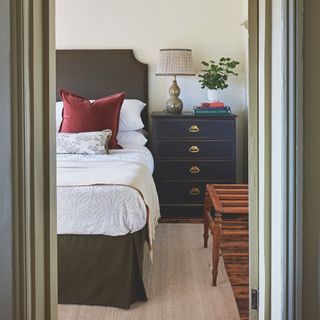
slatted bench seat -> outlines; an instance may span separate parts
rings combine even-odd
[[[217,270],[220,253],[223,257],[225,266],[234,294],[238,308],[241,320],[245,320],[249,319],[249,249],[248,240],[249,236],[248,229],[248,185],[221,185],[215,184],[206,186],[206,194],[204,216],[204,246],[207,247],[208,241],[208,230],[210,229],[212,236],[213,242],[212,261],[213,259],[212,283],[215,287],[217,279]]]
[[[212,282],[213,286],[216,286],[218,271],[218,267],[220,252],[222,221],[223,215],[242,215],[247,217],[249,212],[248,205],[248,184],[208,184],[206,187],[204,214],[204,232],[203,236],[204,240],[204,246],[206,249],[208,245],[209,229],[210,229],[212,236]],[[225,249],[224,249],[226,258],[230,256],[237,258],[243,257],[248,259],[248,241],[248,231],[242,231],[240,236],[246,236],[241,240],[245,242],[243,247],[247,250],[237,250],[238,252],[228,252],[228,245],[224,245]],[[212,218],[212,210],[214,214]],[[227,238],[225,234],[223,238]]]

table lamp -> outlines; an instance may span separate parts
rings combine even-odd
[[[156,75],[166,76],[169,75],[173,76],[173,82],[169,90],[170,97],[166,103],[166,108],[167,112],[172,113],[181,113],[183,108],[183,103],[181,99],[179,99],[180,89],[177,84],[176,77],[177,75],[182,76],[190,76],[195,75],[193,70],[192,59],[192,51],[189,49],[160,49],[159,62],[157,66],[157,70]]]

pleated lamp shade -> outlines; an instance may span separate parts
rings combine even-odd
[[[173,75],[173,76],[177,75],[188,76],[195,75],[193,68],[192,57],[192,51],[189,49],[160,49],[159,62],[157,66],[157,70],[156,75]]]

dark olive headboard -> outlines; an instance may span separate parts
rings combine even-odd
[[[68,89],[75,93],[90,99],[95,99],[119,92],[126,92],[126,98],[131,99],[138,99],[148,104],[148,65],[140,62],[136,59],[132,50],[124,50],[56,50],[56,77],[57,101],[60,100],[59,93],[60,88]],[[148,106],[142,111],[142,119],[145,125],[145,129],[148,130]]]

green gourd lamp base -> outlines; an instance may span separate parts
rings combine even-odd
[[[181,113],[183,108],[183,103],[181,99],[179,99],[180,89],[178,85],[177,86],[176,76],[174,76],[174,79],[169,91],[170,98],[167,100],[166,105],[166,111],[169,113]]]

